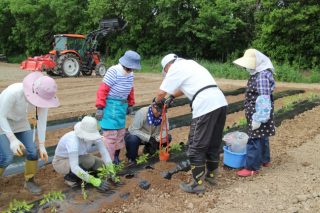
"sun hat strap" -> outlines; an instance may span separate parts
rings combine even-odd
[[[37,128],[38,114],[38,107],[36,107],[36,115],[34,120],[34,118],[32,119],[33,131],[33,140],[35,143],[36,139],[36,132]]]

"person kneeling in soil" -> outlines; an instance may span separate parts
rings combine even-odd
[[[153,101],[151,105],[147,107],[144,107],[137,111],[135,115],[132,123],[129,127],[126,133],[125,138],[126,149],[127,151],[126,155],[128,158],[129,162],[135,163],[138,153],[139,145],[144,145],[143,153],[151,155],[155,154],[158,149],[159,151],[160,132],[160,128],[162,120],[162,107],[163,109],[165,98],[161,102],[157,103]],[[164,139],[166,135],[165,128],[163,128],[162,136]],[[168,138],[169,142],[171,142],[171,136],[169,133]],[[167,118],[167,126],[169,130],[169,124]]]
[[[274,72],[274,68],[269,58],[262,53],[255,49],[249,49],[245,51],[244,56],[232,62],[235,64],[245,68],[251,74],[247,84],[247,88],[245,96],[245,101],[244,105],[246,118],[248,126],[248,133],[249,137],[247,145],[247,151],[244,169],[237,172],[237,176],[247,177],[258,173],[261,165],[266,167],[270,165],[270,160],[269,137],[275,135],[275,129],[273,115],[274,110],[273,91],[275,87],[275,81],[273,76]]]
[[[97,122],[95,118],[86,115],[83,119],[74,126],[74,130],[67,133],[61,138],[56,148],[54,157],[52,163],[54,170],[60,174],[64,175],[65,183],[72,187],[78,185],[82,180],[91,184],[99,189],[104,191],[109,189],[108,182],[95,177],[89,174],[90,172],[95,173],[103,165],[112,163],[111,159],[107,150],[103,143],[102,138],[97,128]],[[97,146],[103,160],[89,153],[96,150]]]
[[[25,151],[26,156],[25,169],[25,182],[24,187],[33,194],[41,194],[42,191],[38,184],[33,181],[38,168],[38,155],[35,140],[35,128],[32,132],[28,119],[28,113],[35,111],[35,117],[38,128],[37,127],[39,153],[42,160],[48,161],[48,157],[45,146],[45,137],[47,121],[48,108],[57,107],[59,106],[59,102],[56,97],[57,87],[56,82],[52,78],[45,76],[40,72],[33,72],[25,77],[22,83],[15,83],[4,89],[0,95],[0,177],[4,172],[5,168],[12,162],[14,155],[23,156]]]

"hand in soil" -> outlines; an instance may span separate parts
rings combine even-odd
[[[105,192],[109,190],[110,190],[109,182],[106,180],[102,181],[101,184],[96,188],[100,191]]]

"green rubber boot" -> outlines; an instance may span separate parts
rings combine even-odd
[[[36,160],[32,161],[30,160],[26,160],[25,167],[25,181],[24,188],[28,190],[30,192],[35,195],[40,195],[42,192],[42,190],[39,185],[34,182],[34,177],[37,171],[38,167],[38,161]]]
[[[5,168],[0,168],[0,177],[3,175]]]

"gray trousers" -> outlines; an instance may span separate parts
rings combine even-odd
[[[79,156],[79,166],[83,169],[87,171],[98,171],[96,170],[104,164],[104,163],[101,159],[91,154],[86,154],[88,155],[83,155]],[[66,175],[67,174],[71,171],[69,160],[69,158],[65,158],[57,156],[54,156],[54,158],[52,162],[54,169],[60,174]]]

